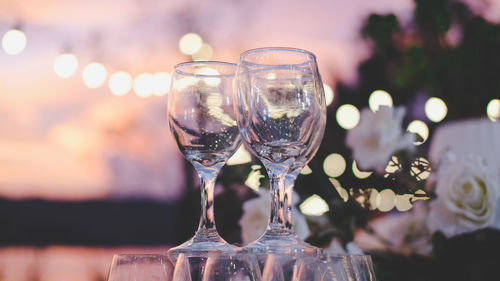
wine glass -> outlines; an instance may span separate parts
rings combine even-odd
[[[294,272],[294,276],[292,280],[297,281],[307,281],[311,280],[318,281],[356,281],[353,273],[351,270],[347,256],[343,255],[318,255],[316,256],[312,256],[304,257],[297,261],[296,268]]]
[[[257,261],[256,256],[251,254],[239,253],[210,252],[206,255],[191,255],[179,254],[175,267],[172,281],[260,281],[260,270]]]
[[[271,182],[271,214],[266,231],[259,239],[246,246],[243,250],[256,253],[277,252],[307,252],[314,253],[317,249],[300,240],[292,229],[291,220],[287,221],[286,217],[291,217],[290,209],[284,205],[291,204],[291,190],[285,191],[285,180],[287,173],[302,167],[314,154],[324,131],[323,117],[325,120],[326,108],[323,88],[314,54],[304,50],[288,48],[263,48],[246,51],[242,54],[238,63],[237,80],[238,90],[235,103],[236,116],[241,135],[252,151],[265,166]]]
[[[355,279],[357,281],[376,281],[375,273],[373,267],[371,256],[367,255],[349,255],[349,259],[351,266],[353,273],[354,271]]]
[[[234,114],[233,99],[233,83],[237,66],[233,64],[224,62],[189,62],[175,65],[169,97],[168,112],[168,119],[170,128],[183,155],[194,167],[198,174],[201,184],[201,215],[198,229],[193,237],[183,244],[168,251],[169,256],[174,263],[179,253],[198,253],[213,250],[228,252],[234,251],[236,247],[229,244],[220,237],[215,227],[214,212],[214,186],[218,172],[241,144],[241,140]]]
[[[107,281],[134,281],[138,280],[151,281],[171,281],[172,275],[172,265],[166,255],[150,254],[115,254],[113,258],[108,275]]]

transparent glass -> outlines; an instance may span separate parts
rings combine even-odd
[[[246,51],[240,57],[237,74],[237,86],[238,90],[235,103],[237,120],[241,135],[252,151],[266,167],[271,183],[271,213],[268,226],[264,234],[256,241],[244,247],[245,251],[258,253],[273,252],[306,252],[315,253],[316,249],[300,240],[292,229],[291,210],[292,188],[286,188],[286,175],[290,173],[293,178],[288,186],[292,186],[296,176],[305,165],[314,155],[323,136],[326,119],[326,106],[323,88],[315,57],[312,53],[304,50],[288,48],[263,48]]]
[[[168,251],[169,256],[174,263],[180,253],[197,253],[215,250],[226,252],[234,251],[235,247],[229,244],[220,237],[216,229],[214,214],[214,186],[218,172],[241,144],[241,139],[234,114],[233,97],[233,84],[237,65],[223,62],[190,62],[176,65],[174,69],[168,103],[168,118],[170,129],[174,136],[180,150],[184,156],[194,167],[198,174],[201,184],[201,215],[198,229],[193,237],[183,244]]]
[[[173,277],[173,281],[248,281],[261,281],[260,269],[255,255],[239,253],[230,253],[212,252],[202,256],[179,254],[175,267]]]
[[[376,281],[376,279],[372,261],[371,256],[367,255],[349,255],[349,259],[353,273],[354,273],[356,281]]]
[[[113,258],[109,271],[107,281],[134,281],[138,280],[151,281],[171,281],[172,275],[173,267],[166,255],[142,254],[116,254]]]
[[[311,280],[318,281],[356,281],[354,274],[350,269],[349,262],[347,256],[318,255],[314,257],[305,257],[297,261],[296,267],[292,281],[307,281]]]

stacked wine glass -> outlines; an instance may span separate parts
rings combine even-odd
[[[356,281],[375,280],[370,256],[338,255],[329,254],[299,239],[292,229],[292,190],[296,177],[317,151],[322,139],[326,123],[326,106],[322,83],[314,54],[304,50],[289,48],[261,48],[247,51],[241,54],[238,65],[224,62],[190,62],[177,64],[173,74],[168,106],[168,119],[171,130],[183,155],[194,167],[200,178],[202,211],[198,229],[192,238],[183,244],[168,251],[168,257],[173,265],[169,265],[163,255],[140,257],[115,255],[107,281],[153,280],[195,281],[222,280],[325,280]],[[215,227],[214,208],[214,186],[218,172],[243,142],[265,166],[271,182],[271,209],[269,223],[265,232],[259,239],[242,248],[230,245],[219,236]],[[145,270],[139,270],[142,265],[160,272],[144,274]]]

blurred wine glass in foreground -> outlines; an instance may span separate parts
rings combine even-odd
[[[148,254],[116,254],[113,258],[109,271],[107,281],[134,281],[138,280],[159,281],[171,281],[172,275],[172,265],[166,255]]]

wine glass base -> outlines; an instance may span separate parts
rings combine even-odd
[[[298,237],[296,233],[290,230],[283,230],[268,230],[257,240],[242,248],[243,252],[258,254],[267,254],[271,253],[280,254],[288,254],[313,255],[317,253],[319,248],[313,246],[305,242]]]
[[[236,253],[238,247],[232,245],[228,243],[223,239],[219,235],[216,230],[208,230],[198,230],[195,235],[191,239],[176,247],[169,249],[167,253],[169,258],[174,265],[178,257],[181,253],[187,256],[193,255],[194,256],[199,256],[208,255],[208,253],[218,252],[229,253]]]

